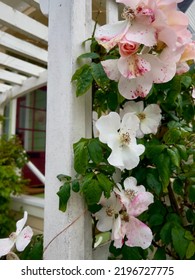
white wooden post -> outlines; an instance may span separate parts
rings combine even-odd
[[[67,211],[64,213],[58,210],[59,201],[57,193],[59,189],[60,183],[56,177],[59,173],[74,176],[73,163],[73,152],[72,145],[82,137],[86,137],[86,132],[91,125],[91,121],[86,117],[90,109],[86,107],[86,97],[75,98],[75,89],[71,83],[71,77],[76,68],[76,59],[83,51],[81,43],[92,34],[87,34],[89,21],[86,17],[92,17],[89,13],[91,2],[90,0],[51,0],[48,2],[49,14],[49,34],[48,79],[47,106],[46,169],[45,203],[44,224],[44,259],[92,259],[92,248],[91,220],[84,203],[80,196],[74,193],[69,201]]]

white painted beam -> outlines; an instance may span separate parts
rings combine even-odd
[[[3,106],[12,99],[18,98],[30,92],[46,85],[47,83],[47,70],[43,72],[42,72],[38,78],[32,77],[25,80],[21,86],[13,86],[10,90],[6,91],[1,94],[0,95],[0,106]]]
[[[28,75],[38,77],[41,72],[45,71],[45,68],[40,67],[31,63],[16,58],[5,54],[6,53],[0,53],[0,65],[2,65],[5,67],[13,69],[19,71]]]
[[[12,87],[11,85],[7,85],[7,84],[0,83],[0,93],[8,90]]]
[[[10,27],[14,30],[26,35],[26,36],[31,37],[37,39],[42,42],[47,43],[48,39],[48,28],[44,25],[31,18],[24,14],[20,12],[1,2],[0,3],[0,22],[8,27]]]
[[[82,42],[92,35],[87,33],[86,28],[87,17],[91,17],[91,13],[87,13],[86,7],[91,4],[91,0],[56,0],[49,3],[49,35],[48,78],[47,105],[46,152],[46,174],[45,197],[44,224],[44,259],[61,259],[66,260],[70,259],[79,260],[92,258],[92,235],[91,231],[92,225],[90,217],[85,204],[80,195],[72,193],[68,206],[67,211],[64,213],[59,210],[59,198],[56,193],[58,192],[61,184],[56,177],[59,174],[66,174],[74,177],[75,173],[73,166],[73,143],[86,136],[86,129],[91,126],[91,120],[87,119],[86,115],[90,108],[86,107],[86,96],[76,98],[75,93],[75,89],[71,83],[71,78],[77,66],[76,63],[78,56],[85,51],[82,46]]]
[[[27,57],[39,62],[46,64],[47,63],[48,53],[47,51],[43,49],[25,41],[17,38],[5,32],[2,32],[0,29],[0,46],[4,47],[9,50],[17,54],[19,54],[25,57]]]
[[[40,9],[39,2],[40,1],[34,0],[23,0],[23,2],[25,2],[31,6],[35,8],[37,9],[35,10],[39,10]]]
[[[44,185],[45,183],[45,177],[35,165],[30,161],[28,161],[26,165],[28,166],[28,167],[36,176]]]
[[[17,74],[12,72],[1,69],[0,70],[0,80],[3,80],[7,82],[19,85],[22,85],[23,81],[28,78],[22,75]]]

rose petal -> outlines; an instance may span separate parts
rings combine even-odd
[[[129,204],[127,211],[129,215],[136,217],[138,216],[142,213],[147,210],[149,205],[154,201],[153,195],[149,192],[139,192],[135,197]]]
[[[110,59],[106,60],[101,62],[101,63],[105,72],[109,79],[116,81],[120,81],[119,80],[121,76],[121,75],[118,69],[118,59]]]
[[[27,220],[28,214],[26,210],[24,213],[24,214],[23,218],[18,221],[17,220],[16,227],[16,235],[18,235],[20,233],[24,226]]]
[[[118,68],[120,72],[125,78],[132,79],[137,77],[142,76],[146,73],[150,71],[151,69],[150,63],[145,60],[142,56],[136,55],[131,55],[131,56],[119,58],[118,63]]]
[[[118,87],[120,94],[124,97],[128,99],[135,99],[138,97],[145,97],[149,92],[153,84],[152,74],[151,76],[150,74],[146,76],[142,76],[131,80],[124,78],[122,75],[119,81]]]
[[[22,251],[23,251],[30,242],[33,235],[33,232],[31,228],[32,227],[26,226],[20,233],[17,238],[16,241],[16,249],[21,252]]]
[[[151,244],[153,236],[152,233],[151,229],[145,224],[140,221],[137,218],[131,217],[129,223],[127,223],[126,228],[126,235],[128,239],[125,243],[128,246],[132,247],[136,247],[137,246],[143,248],[141,249],[145,249],[148,248]]]
[[[125,20],[126,21],[120,21],[114,24],[107,24],[102,26],[98,28],[97,29],[95,33],[95,37],[98,43],[108,50],[112,49],[122,38],[126,33],[128,29],[130,24],[129,22]]]
[[[14,245],[14,241],[13,241],[9,238],[3,238],[5,239],[0,239],[0,257],[7,255],[10,251]]]

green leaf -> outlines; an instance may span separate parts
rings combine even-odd
[[[185,146],[180,144],[177,144],[176,147],[178,150],[180,154],[181,159],[185,160],[185,162],[188,158],[188,156],[187,151]]]
[[[156,260],[166,260],[166,252],[164,247],[160,248],[159,247],[156,251],[153,259]]]
[[[110,193],[113,188],[114,184],[111,180],[110,182],[110,179],[102,173],[98,173],[100,174],[97,174],[97,178],[102,190],[103,191],[106,198],[109,198],[110,197]]]
[[[150,189],[152,189],[158,196],[161,193],[162,189],[162,185],[160,181],[159,182],[159,177],[158,173],[156,169],[152,169],[152,167],[148,173],[147,172],[146,179],[147,183]]]
[[[72,181],[72,190],[75,192],[79,192],[80,190],[80,185],[78,181],[78,179],[77,181],[76,179]]]
[[[63,181],[70,181],[71,179],[71,177],[67,175],[62,174],[58,174],[60,175],[57,175],[57,179],[62,182]]]
[[[92,75],[90,66],[87,64],[84,65],[76,71],[72,77],[72,80],[70,81],[76,81],[76,95],[77,97],[82,95],[86,93],[89,89],[91,86],[93,81],[93,77]]]
[[[140,248],[134,247],[129,247],[125,245],[122,249],[123,260],[139,260],[143,259],[143,257],[140,253]]]
[[[100,186],[98,181],[94,179],[91,180],[86,182],[82,185],[82,191],[83,193],[87,204],[90,205],[97,204],[100,200],[102,194],[102,190]]]
[[[192,82],[192,78],[188,76],[182,76],[181,78],[181,82],[186,88],[190,88],[188,87],[190,86]]]
[[[74,156],[74,168],[78,174],[84,174],[86,170],[88,163],[88,153],[87,146],[88,140],[87,140],[83,138],[77,142],[73,144]]]
[[[170,180],[171,172],[171,165],[170,158],[168,154],[164,152],[158,156],[156,156],[156,164],[159,174],[162,184],[164,193],[165,192],[167,192],[167,188],[169,184]]]
[[[88,149],[89,154],[90,158],[94,163],[98,164],[103,161],[103,153],[102,149],[101,144],[98,138],[93,138],[95,139],[90,139],[90,140],[87,147]]]
[[[172,228],[171,232],[173,244],[173,246],[177,254],[179,255],[180,259],[183,259],[185,256],[187,251],[188,245],[189,247],[189,242],[185,237],[185,231],[182,227],[176,226]]]
[[[64,212],[65,212],[67,208],[67,204],[70,197],[70,183],[65,182],[60,188],[60,189],[57,193],[57,194],[59,197],[59,210],[63,211]]]
[[[176,144],[179,140],[181,137],[181,131],[177,128],[174,128],[170,129],[164,134],[163,141],[167,144]]]
[[[91,71],[93,77],[97,84],[99,86],[104,89],[106,89],[109,85],[110,81],[107,76],[101,64],[102,63],[95,64],[97,63],[91,63],[91,69],[92,73]]]
[[[167,222],[162,228],[160,232],[160,237],[164,244],[168,245],[171,241],[171,234],[172,224],[171,222]]]
[[[188,246],[186,253],[186,259],[189,259],[194,256],[195,252],[195,242],[191,241]]]
[[[118,84],[115,82],[111,82],[110,85],[110,87],[107,93],[107,101],[108,107],[111,111],[115,111],[117,109],[119,101],[118,102],[118,98],[119,100],[118,95],[119,97],[118,92]]]
[[[189,189],[189,198],[192,203],[194,203],[195,201],[195,185],[191,185]]]
[[[181,196],[183,196],[184,195],[183,184],[182,180],[181,180],[178,178],[176,178],[173,183],[173,189],[175,193]]]
[[[146,150],[145,152],[147,157],[153,161],[151,162],[154,162],[155,163],[158,156],[159,155],[160,155],[167,146],[162,144],[154,143],[149,143],[147,144],[146,145]]]
[[[149,220],[149,224],[151,227],[155,226],[160,225],[162,224],[164,220],[164,216],[158,213],[156,214],[154,214],[150,216]]]
[[[170,158],[173,165],[177,167],[181,166],[180,165],[180,155],[176,147],[173,146],[172,148],[168,148],[167,151],[168,154]]]
[[[95,59],[100,58],[100,55],[96,53],[92,52],[88,53],[85,53],[79,56],[78,59],[79,59],[82,58],[80,59],[86,58]]]

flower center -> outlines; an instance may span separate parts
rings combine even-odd
[[[131,200],[133,200],[136,195],[136,192],[135,191],[130,189],[131,190],[125,190],[125,195]]]
[[[130,22],[135,18],[135,14],[134,9],[133,11],[130,7],[126,6],[126,8],[125,6],[121,15],[122,18],[130,21]]]
[[[146,117],[145,113],[141,112],[143,113],[140,113],[137,115],[140,120],[141,121],[145,119]]]
[[[17,237],[17,234],[14,232],[12,232],[9,236],[10,240],[15,241]]]
[[[131,138],[129,132],[125,132],[127,133],[122,133],[120,136],[120,140],[123,146],[124,145],[129,145],[131,140]]]
[[[109,206],[108,206],[106,210],[106,214],[110,217],[112,217],[113,216],[115,212],[113,208]]]

